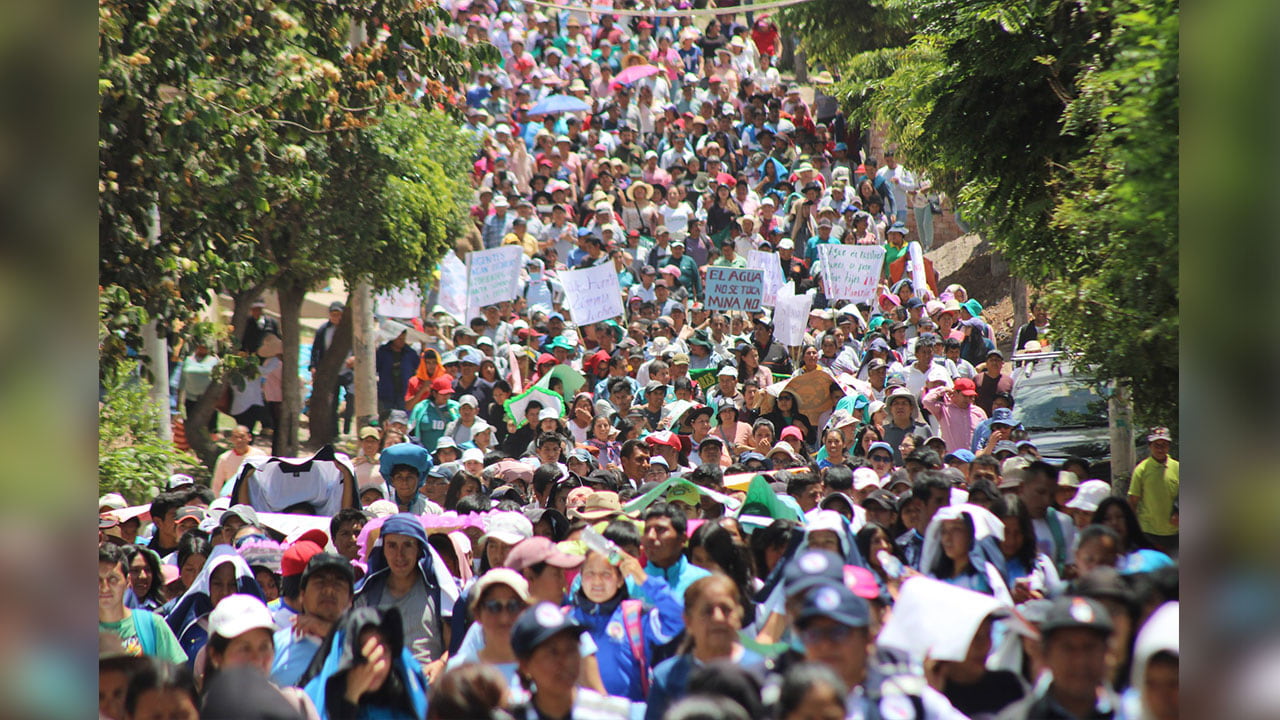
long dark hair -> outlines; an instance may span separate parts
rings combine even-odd
[[[1125,499],[1119,497],[1111,496],[1101,501],[1091,520],[1091,524],[1105,525],[1104,519],[1111,506],[1119,506],[1124,518],[1125,529],[1124,546],[1120,550],[1124,553],[1129,553],[1141,549],[1156,549],[1147,539],[1140,526],[1135,512]]]
[[[854,539],[855,545],[861,555],[870,565],[873,554],[870,549],[871,544],[877,531],[883,532],[888,539],[890,547],[889,552],[905,564],[901,551],[888,528],[873,522],[868,522],[857,532]]]
[[[460,470],[455,473],[450,481],[446,494],[443,506],[445,510],[454,510],[458,502],[462,496],[462,489],[468,481],[476,481],[480,488],[479,492],[487,496],[488,493],[482,478],[470,474]]]
[[[1020,529],[1023,535],[1023,542],[1015,552],[1013,557],[1020,561],[1028,571],[1034,567],[1037,555],[1036,538],[1034,527],[1027,508],[1020,497],[1016,495],[1005,495],[1004,500],[1004,513],[997,513],[1002,520],[1011,517],[1016,518]]]
[[[939,547],[938,555],[929,571],[932,576],[939,579],[946,579],[952,577],[955,572],[955,562]],[[973,520],[969,513],[960,513],[960,518],[965,523],[970,541],[970,552],[975,547],[976,541]],[[970,569],[974,570],[973,564],[970,562]],[[938,533],[941,534],[941,528]]]
[[[158,606],[164,604],[165,600],[162,592],[164,585],[159,556],[153,551],[146,547],[134,544],[125,544],[120,547],[125,559],[125,573],[127,577],[130,573],[132,562],[139,554],[143,557],[151,577],[150,583],[144,596],[138,597],[139,602],[152,601]]]
[[[751,597],[751,581],[753,573],[751,552],[748,548],[735,542],[733,536],[716,522],[708,521],[699,526],[690,537],[688,551],[690,558],[694,548],[702,547],[716,564],[735,584],[738,588],[739,601],[744,610],[742,623],[744,627],[751,624],[754,620],[755,609]]]

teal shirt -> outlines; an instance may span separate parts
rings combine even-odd
[[[441,406],[437,406],[429,400],[425,400],[417,404],[411,413],[409,425],[411,431],[423,447],[433,450],[439,440],[443,436],[447,425],[459,417],[459,403],[451,399]]]
[[[683,603],[686,591],[690,585],[701,578],[708,576],[712,573],[690,563],[685,556],[681,555],[676,563],[665,569],[660,568],[649,562],[645,568],[646,573],[650,578],[657,577],[665,579],[673,595]]]

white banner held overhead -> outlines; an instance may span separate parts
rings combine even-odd
[[[567,271],[559,273],[559,279],[565,291],[566,301],[574,323],[579,327],[621,316],[624,312],[618,275],[611,262],[591,268]]]
[[[756,250],[751,250],[747,255],[747,268],[764,270],[763,291],[763,303],[768,306],[773,306],[776,302],[777,294],[784,281],[780,257],[775,253]]]
[[[795,295],[793,282],[786,282],[777,293],[777,302],[774,312],[774,337],[785,346],[797,347],[802,344],[810,310],[813,302],[813,290],[800,295]]]
[[[885,250],[882,246],[875,246],[823,244],[818,247],[824,293],[829,300],[847,300],[855,302],[873,302],[877,285],[882,274]]]
[[[419,286],[415,283],[410,283],[396,289],[379,293],[375,298],[375,314],[381,317],[404,319],[419,318],[421,311],[422,298]]]
[[[519,275],[525,256],[521,247],[515,244],[467,254],[467,311],[465,320],[469,322],[473,318],[481,316],[480,308],[485,306],[515,299],[518,293]]]
[[[463,322],[467,309],[467,266],[457,256],[454,252],[450,250],[438,264],[439,281],[438,304],[459,322]]]

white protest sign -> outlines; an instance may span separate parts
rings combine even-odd
[[[405,319],[416,318],[420,316],[422,299],[419,286],[415,283],[410,283],[396,289],[379,293],[375,299],[375,314],[382,317]]]
[[[767,306],[775,306],[777,293],[784,282],[780,257],[775,253],[756,250],[751,250],[747,255],[747,268],[764,270],[763,287],[763,295],[762,302]]]
[[[710,310],[729,311],[757,311],[761,309],[763,277],[764,271],[760,269],[747,269],[712,266],[706,269],[705,289],[705,307]]]
[[[585,269],[559,272],[559,279],[564,289],[568,306],[573,322],[579,327],[589,324],[621,316],[624,312],[618,275],[611,262]]]
[[[773,317],[774,323],[774,337],[785,346],[797,347],[802,344],[809,314],[813,300],[813,290],[796,296],[793,282],[788,282],[779,289]]]
[[[485,306],[515,299],[518,293],[519,275],[525,256],[521,247],[517,245],[509,245],[482,251],[469,253],[467,263],[467,306],[466,321],[480,316],[480,308]]]
[[[460,322],[464,321],[464,316],[467,310],[467,267],[457,256],[454,252],[450,250],[438,264],[439,281],[438,304],[448,313]]]
[[[882,246],[822,244],[818,246],[824,292],[829,300],[850,300],[856,302],[872,302],[875,297],[875,291],[883,270],[885,250]]]

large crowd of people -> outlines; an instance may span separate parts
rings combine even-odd
[[[351,443],[281,464],[254,444],[256,429],[279,423],[281,328],[255,306],[239,349],[264,357],[263,378],[236,390],[226,410],[237,422],[207,484],[174,474],[154,498],[101,497],[99,561],[100,718],[461,718],[686,720],[892,718],[1176,718],[1178,713],[1177,465],[1168,429],[1149,431],[1149,454],[1119,493],[1088,459],[1047,460],[1018,420],[1012,370],[1021,353],[1055,349],[1050,318],[1037,306],[1006,357],[978,299],[907,263],[911,241],[929,250],[940,197],[887,150],[878,159],[819,84],[812,103],[777,70],[782,38],[766,14],[699,14],[669,0],[639,4],[647,13],[565,10],[538,3],[443,0],[453,22],[437,30],[498,47],[502,64],[478,69],[465,89],[466,128],[478,137],[471,216],[484,249],[516,244],[527,256],[515,297],[460,319],[434,304],[376,351],[378,421],[344,430]],[[794,346],[776,335],[772,310],[723,313],[706,308],[703,283],[708,266],[744,267],[753,251],[772,254],[797,295],[814,290],[808,327]],[[830,243],[884,246],[884,271],[872,303],[826,298],[818,246]],[[608,263],[618,272],[626,313],[605,322],[575,323],[558,273]],[[217,358],[198,343],[173,378],[189,412],[210,381]],[[312,344],[311,367],[318,366],[346,309],[336,303]]]

